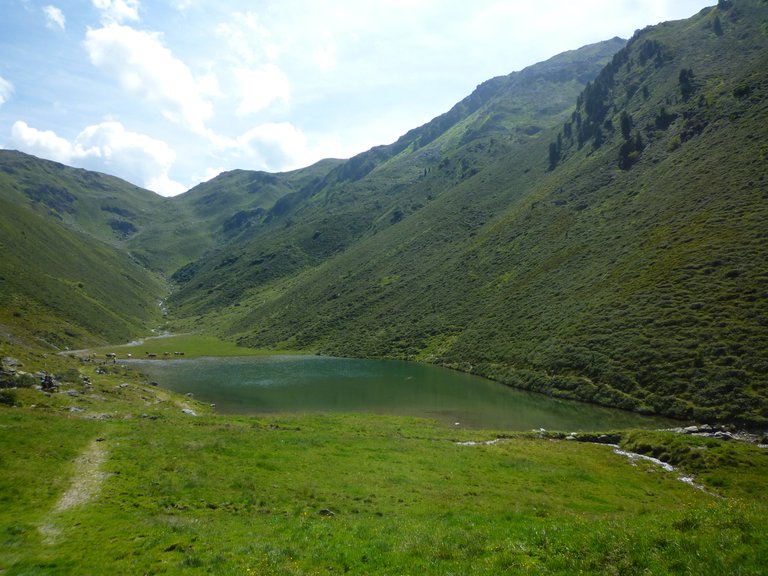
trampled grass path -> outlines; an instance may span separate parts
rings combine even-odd
[[[75,474],[68,489],[64,493],[39,529],[44,538],[46,544],[53,545],[61,534],[61,530],[57,525],[57,519],[59,515],[75,507],[87,504],[97,497],[102,485],[108,474],[102,470],[103,466],[107,459],[108,453],[102,437],[93,440],[74,461]]]

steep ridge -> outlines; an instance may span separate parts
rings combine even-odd
[[[707,9],[689,20],[663,24],[638,33],[577,99],[561,127],[474,165],[471,144],[452,157],[446,154],[405,193],[423,206],[387,213],[371,223],[372,230],[347,249],[294,276],[240,293],[230,309],[217,309],[220,330],[248,345],[308,348],[335,354],[415,358],[437,362],[545,393],[684,418],[765,423],[767,415],[766,379],[768,356],[765,232],[766,204],[765,148],[768,82],[768,6],[763,2],[742,0]],[[361,182],[368,182],[378,170],[370,170]]]
[[[343,252],[356,243],[373,237],[420,211],[498,160],[540,141],[544,131],[564,121],[576,96],[626,41],[614,39],[562,54],[521,71],[483,83],[476,91],[445,114],[419,128],[412,130],[392,144],[372,149],[336,166],[323,177],[311,179],[301,188],[280,198],[272,208],[249,219],[250,228],[233,242],[187,265],[173,277],[180,285],[171,302],[181,316],[215,312],[217,322],[226,307],[236,305],[251,291],[308,270]]]
[[[69,348],[87,343],[123,341],[156,325],[161,317],[158,302],[167,292],[165,282],[124,251],[125,239],[149,225],[162,202],[160,197],[113,177],[71,168],[12,151],[0,151],[0,292],[0,324],[23,341],[48,347]]]
[[[142,250],[150,254],[156,254],[160,246],[163,250],[163,259],[156,264],[169,275],[205,254],[206,259],[212,257],[208,252],[215,251],[228,244],[237,244],[247,237],[253,227],[257,227],[267,220],[292,196],[318,181],[343,161],[330,159],[321,161],[311,166],[290,172],[274,174],[247,170],[235,170],[223,173],[209,181],[196,186],[185,193],[168,200],[175,214],[182,215],[181,224],[170,222],[166,225],[154,227],[130,246],[133,251]],[[181,275],[189,273],[189,268]]]
[[[327,172],[340,161],[327,160],[297,172],[271,175],[242,170],[224,174],[178,198],[166,198],[108,175],[70,167],[15,151],[0,150],[0,245],[3,257],[0,261],[0,324],[6,332],[31,344],[64,348],[81,347],[90,344],[125,341],[136,335],[144,335],[163,321],[159,302],[168,296],[169,287],[163,275],[171,273],[187,262],[231,240],[250,223],[241,216],[271,208],[282,196]]]
[[[638,34],[582,96],[570,127],[566,124],[554,144],[565,159],[554,169],[547,195],[534,205],[521,237],[520,218],[511,219],[487,238],[486,248],[512,242],[533,266],[517,258],[506,260],[513,289],[504,298],[486,293],[495,303],[450,352],[457,358],[474,361],[481,372],[531,389],[688,418],[765,423],[768,356],[765,231],[767,189],[764,148],[757,144],[765,139],[768,114],[768,63],[767,5],[756,2],[729,2],[687,21],[659,26]],[[504,343],[493,337],[493,318],[515,327]],[[492,260],[478,265],[489,276],[495,265]]]
[[[157,301],[168,293],[162,274],[170,275],[176,289],[169,300],[174,328],[210,331],[248,346],[307,350],[339,355],[407,358],[438,363],[552,395],[683,418],[762,425],[768,422],[768,261],[765,225],[768,209],[768,4],[763,0],[722,1],[690,19],[647,28],[626,43],[619,38],[569,52],[516,73],[487,81],[450,111],[395,141],[345,161],[331,160],[281,175],[236,169],[169,200],[106,175],[74,169],[15,152],[0,151],[0,329],[28,342],[61,348],[87,343],[123,341],[161,321]]]
[[[122,246],[126,241],[154,223],[165,208],[166,200],[153,192],[137,187],[110,175],[69,167],[59,163],[40,159],[17,151],[0,150],[0,185],[2,189],[2,197],[33,210],[41,215],[51,217],[59,221],[71,230],[85,233],[104,242]]]

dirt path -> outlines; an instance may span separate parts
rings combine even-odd
[[[108,473],[101,470],[107,459],[107,450],[102,439],[96,439],[90,443],[74,461],[75,473],[70,486],[61,497],[44,523],[38,527],[46,545],[53,545],[61,534],[61,530],[57,524],[57,515],[74,507],[86,504],[96,498]]]
[[[75,462],[76,473],[69,488],[62,496],[55,508],[55,512],[61,512],[73,507],[84,504],[96,497],[107,474],[100,470],[107,459],[107,452],[103,441],[94,440],[78,457]]]

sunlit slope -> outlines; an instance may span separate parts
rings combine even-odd
[[[130,249],[135,253],[146,253],[148,260],[169,275],[185,266],[189,266],[183,274],[188,274],[197,258],[213,259],[226,246],[240,243],[266,220],[271,220],[274,213],[280,212],[282,206],[304,190],[317,184],[330,170],[342,161],[336,160],[323,160],[311,166],[290,172],[274,174],[248,170],[235,170],[223,173],[168,201],[170,215],[130,243]]]
[[[182,203],[173,201],[109,175],[70,167],[16,151],[0,150],[0,191],[3,199],[30,210],[42,218],[57,222],[70,231],[86,235],[129,253],[146,267],[158,270],[178,268],[177,258],[183,262],[202,253],[211,242],[206,236],[200,239],[201,232],[190,225],[190,216]]]
[[[55,218],[71,229],[83,232],[108,243],[119,245],[155,223],[165,204],[165,199],[156,194],[109,175],[71,167],[55,162],[44,160],[17,151],[0,150],[0,183],[3,198],[33,210],[42,215]]]
[[[29,344],[46,347],[67,348],[102,342],[119,342],[146,332],[160,322],[159,300],[165,295],[165,284],[119,250],[92,237],[72,231],[65,226],[4,198],[0,198],[0,247],[2,251],[0,262],[0,322],[6,332]]]
[[[159,301],[167,295],[167,285],[124,248],[127,240],[154,225],[165,201],[155,194],[108,175],[72,168],[17,152],[0,150],[0,284],[0,320],[5,332],[30,344],[67,348],[90,343],[123,341],[157,326],[161,320]]]
[[[218,319],[222,310],[243,300],[249,291],[308,270],[335,257],[359,242],[365,242],[419,214],[485,169],[511,154],[526,154],[527,146],[540,144],[544,132],[568,118],[575,97],[625,42],[618,38],[569,52],[516,73],[486,81],[448,112],[404,135],[393,144],[376,147],[334,167],[323,178],[314,178],[293,193],[285,195],[268,211],[234,214],[232,225],[241,216],[249,229],[218,251],[192,262],[173,277],[180,285],[171,302],[181,316],[213,312]]]
[[[264,210],[263,206],[271,207],[282,196],[324,174],[338,162],[327,160],[301,171],[277,175],[246,171],[229,172],[177,198],[164,198],[109,175],[74,168],[14,151],[0,150],[0,226],[2,290],[0,297],[0,321],[6,332],[29,343],[73,348],[88,344],[124,341],[132,336],[143,335],[163,322],[159,302],[168,295],[167,282],[159,275],[172,272],[185,263],[230,240],[248,226],[241,214]]]
[[[768,122],[768,33],[768,5],[744,0],[705,11],[691,19],[652,27],[638,34],[576,101],[564,124],[484,164],[477,173],[462,173],[462,166],[473,158],[470,147],[440,161],[407,190],[422,206],[395,216],[341,253],[282,282],[257,289],[218,316],[226,331],[250,345],[293,345],[336,354],[397,356],[426,359],[485,374],[525,388],[627,408],[689,418],[765,422],[768,337],[766,301],[766,141]]]

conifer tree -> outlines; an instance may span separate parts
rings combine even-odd
[[[694,74],[691,68],[686,69],[681,69],[679,76],[679,80],[681,92],[684,101],[688,101],[690,97],[695,90],[695,86],[693,82],[694,78]]]
[[[625,111],[623,111],[620,118],[620,122],[621,132],[624,140],[629,140],[630,136],[631,129],[633,124],[631,116]]]
[[[719,16],[716,15],[714,19],[713,26],[713,30],[717,36],[721,36],[723,35],[723,31],[721,22]]]

